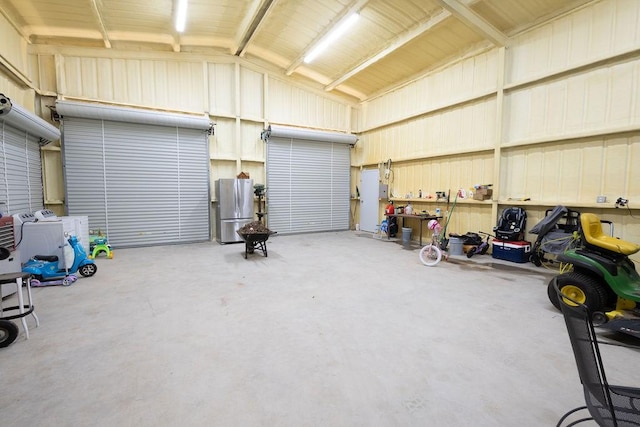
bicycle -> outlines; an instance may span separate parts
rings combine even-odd
[[[444,250],[443,243],[443,238],[441,238],[441,232],[442,228],[439,222],[435,219],[428,222],[428,227],[432,232],[432,239],[430,244],[424,246],[419,253],[419,257],[422,263],[427,266],[435,266],[443,259],[448,260],[448,253]]]

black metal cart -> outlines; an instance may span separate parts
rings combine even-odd
[[[271,234],[275,234],[275,232],[253,233],[241,233],[239,229],[237,232],[240,237],[244,240],[245,244],[245,251],[244,256],[246,260],[249,254],[254,253],[256,249],[260,249],[265,257],[269,256],[267,250],[266,242]]]

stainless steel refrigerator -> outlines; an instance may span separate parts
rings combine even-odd
[[[216,209],[216,240],[220,243],[226,243],[241,242],[242,240],[236,231],[248,222],[254,221],[254,200],[253,179],[220,179],[215,181],[215,190],[217,202]]]

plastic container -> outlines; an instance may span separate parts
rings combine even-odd
[[[502,241],[495,238],[492,243],[492,257],[498,259],[510,261],[518,263],[525,263],[529,261],[531,246],[531,242],[525,241]]]
[[[410,244],[411,239],[411,235],[412,229],[408,227],[403,227],[402,230],[402,241],[404,245],[406,245]]]
[[[463,250],[463,246],[464,240],[461,238],[455,237],[451,237],[450,235],[449,244],[449,254],[452,255],[463,255],[464,251]]]

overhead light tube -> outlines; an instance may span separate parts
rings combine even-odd
[[[177,0],[178,2],[176,14],[176,18],[175,25],[176,31],[180,33],[184,32],[186,26],[187,10],[188,0]]]
[[[304,63],[309,63],[322,53],[324,50],[341,36],[358,21],[359,17],[359,13],[353,13],[338,26],[333,30],[318,44],[304,57]]]

